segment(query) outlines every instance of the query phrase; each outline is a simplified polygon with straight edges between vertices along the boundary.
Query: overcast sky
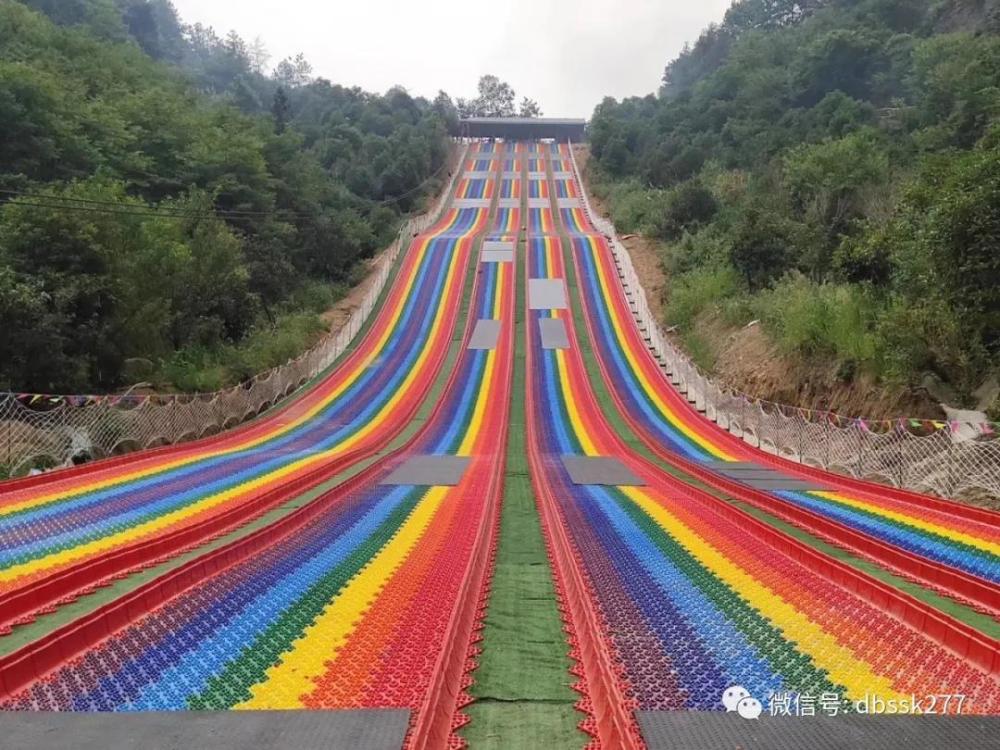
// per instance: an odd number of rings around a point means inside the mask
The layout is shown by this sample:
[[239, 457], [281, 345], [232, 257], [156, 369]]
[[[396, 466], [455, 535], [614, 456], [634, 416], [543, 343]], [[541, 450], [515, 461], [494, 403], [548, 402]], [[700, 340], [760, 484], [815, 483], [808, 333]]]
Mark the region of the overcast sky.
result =
[[381, 92], [398, 83], [415, 95], [433, 97], [442, 88], [455, 98], [473, 96], [479, 75], [492, 72], [510, 83], [518, 94], [534, 97], [548, 116], [588, 117], [604, 96], [624, 97], [656, 91], [665, 64], [712, 21], [720, 21], [732, 0], [501, 0], [491, 3], [472, 0], [173, 0], [184, 22], [212, 25], [221, 36], [234, 29], [248, 41], [260, 36], [276, 61], [303, 51], [317, 74], [338, 83]]

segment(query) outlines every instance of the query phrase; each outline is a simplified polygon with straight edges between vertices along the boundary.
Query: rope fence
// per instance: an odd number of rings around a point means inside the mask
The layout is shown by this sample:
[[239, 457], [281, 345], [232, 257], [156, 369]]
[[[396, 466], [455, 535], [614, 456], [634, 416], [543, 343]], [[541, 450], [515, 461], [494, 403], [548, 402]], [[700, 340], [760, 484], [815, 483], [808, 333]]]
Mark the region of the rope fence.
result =
[[0, 391], [0, 477], [22, 475], [33, 468], [48, 468], [69, 463], [82, 453], [91, 459], [186, 441], [220, 432], [258, 415], [301, 388], [332, 365], [346, 351], [375, 308], [401, 251], [410, 245], [411, 238], [431, 227], [446, 208], [470, 146], [454, 150], [450, 181], [430, 211], [405, 221], [393, 243], [385, 250], [378, 270], [362, 301], [339, 332], [328, 335], [301, 356], [232, 387], [212, 393], [155, 395], [138, 394], [87, 396], [23, 394]]
[[829, 471], [888, 484], [902, 488], [949, 497], [970, 493], [1000, 497], [1000, 424], [911, 419], [875, 420], [842, 417], [838, 415], [765, 401], [725, 389], [706, 375], [666, 337], [648, 305], [647, 297], [627, 251], [619, 239], [613, 224], [593, 210], [571, 145], [571, 159], [585, 208], [593, 226], [608, 239], [634, 316], [651, 349], [678, 391], [708, 418], [752, 446], [790, 460]]

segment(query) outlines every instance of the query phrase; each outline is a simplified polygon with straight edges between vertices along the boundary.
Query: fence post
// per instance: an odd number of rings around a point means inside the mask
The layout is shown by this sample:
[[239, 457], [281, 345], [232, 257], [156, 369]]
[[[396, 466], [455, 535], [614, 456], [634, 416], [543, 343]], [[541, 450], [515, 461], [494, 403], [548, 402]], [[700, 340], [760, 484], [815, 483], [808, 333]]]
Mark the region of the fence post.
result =
[[905, 439], [905, 428], [899, 423], [894, 424], [894, 431], [897, 448], [898, 463], [897, 482], [897, 487], [904, 487], [907, 474], [905, 456], [903, 448], [903, 443]]
[[858, 458], [857, 463], [858, 467], [857, 472], [857, 478], [863, 478], [864, 474], [864, 435], [856, 420], [853, 424], [858, 436]]
[[798, 460], [800, 464], [804, 464], [803, 457], [804, 433], [804, 419], [800, 410], [797, 414], [798, 428]]
[[826, 414], [824, 421], [824, 440], [825, 446], [824, 467], [823, 465], [824, 470], [829, 470], [830, 466], [831, 439], [830, 432], [830, 415]]
[[947, 462], [948, 466], [947, 475], [947, 490], [945, 496], [950, 498], [954, 496], [957, 483], [955, 477], [954, 446], [954, 440], [952, 436], [950, 422], [947, 429]]
[[13, 451], [12, 447], [13, 437], [13, 424], [14, 420], [11, 418], [5, 420], [7, 437], [6, 443], [7, 445], [6, 470], [9, 476], [13, 477]]

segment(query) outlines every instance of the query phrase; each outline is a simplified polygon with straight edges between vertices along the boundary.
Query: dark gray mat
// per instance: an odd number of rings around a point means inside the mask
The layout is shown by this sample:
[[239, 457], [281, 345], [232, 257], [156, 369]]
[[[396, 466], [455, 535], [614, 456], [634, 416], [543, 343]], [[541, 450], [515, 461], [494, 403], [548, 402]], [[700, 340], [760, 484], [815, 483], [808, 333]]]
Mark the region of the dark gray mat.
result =
[[477, 320], [474, 328], [467, 348], [471, 350], [491, 350], [496, 348], [500, 332], [500, 321], [487, 319]]
[[355, 750], [397, 750], [402, 747], [409, 720], [409, 710], [373, 710], [313, 711], [251, 711], [124, 713], [79, 713], [17, 712], [4, 713], [1, 719], [0, 750], [185, 750], [189, 749], [234, 750], [329, 750], [334, 747]]
[[820, 491], [828, 489], [818, 484], [803, 480], [775, 478], [737, 478], [737, 480], [753, 488], [763, 490], [810, 491]]
[[562, 461], [572, 481], [579, 485], [632, 486], [642, 486], [646, 483], [634, 474], [630, 469], [617, 459], [612, 457], [595, 457], [564, 455]]
[[566, 309], [566, 304], [565, 286], [562, 279], [529, 279], [529, 305], [532, 310]]
[[767, 468], [760, 464], [752, 462], [738, 462], [716, 461], [704, 461], [703, 465], [717, 471], [743, 469], [756, 469]]
[[570, 345], [567, 332], [563, 319], [543, 318], [538, 320], [542, 347], [549, 350], [560, 349], [569, 349]]
[[436, 456], [424, 455], [412, 457], [399, 466], [387, 477], [381, 481], [381, 485], [451, 486], [459, 484], [468, 466], [469, 458], [454, 456]]
[[747, 468], [740, 468], [728, 469], [724, 468], [714, 469], [718, 472], [730, 476], [759, 476], [769, 476], [767, 477], [783, 476], [778, 472], [762, 467], [749, 467]]
[[1000, 747], [1000, 717], [944, 716], [872, 716], [843, 714], [835, 717], [820, 714], [808, 717], [771, 717], [766, 714], [757, 720], [747, 720], [734, 713], [649, 711], [637, 711], [636, 715], [648, 750], [944, 750], [949, 747], [967, 750], [983, 750]]
[[821, 484], [808, 480], [796, 478], [758, 464], [745, 463], [713, 462], [706, 465], [714, 471], [735, 480], [757, 489], [766, 490], [781, 490], [810, 491], [828, 489]]

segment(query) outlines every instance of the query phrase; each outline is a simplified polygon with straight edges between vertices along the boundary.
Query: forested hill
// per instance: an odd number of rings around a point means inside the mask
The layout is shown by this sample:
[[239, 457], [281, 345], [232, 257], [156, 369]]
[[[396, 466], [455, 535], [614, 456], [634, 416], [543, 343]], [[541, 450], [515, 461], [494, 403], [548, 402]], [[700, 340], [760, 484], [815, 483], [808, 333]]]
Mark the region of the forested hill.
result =
[[302, 57], [270, 65], [264, 46], [197, 26], [183, 27], [168, 0], [0, 0], [0, 327], [0, 389], [52, 392], [108, 391], [141, 380], [193, 389], [213, 388], [281, 362], [304, 347], [320, 328], [319, 314], [359, 271], [359, 262], [395, 236], [401, 212], [415, 210], [443, 183], [448, 147], [446, 121], [455, 112], [444, 95], [435, 103], [413, 98], [401, 89], [378, 95], [316, 79]]
[[659, 95], [601, 103], [591, 122], [593, 178], [623, 230], [640, 230], [665, 242], [664, 263], [670, 277], [666, 314], [708, 366], [713, 366], [712, 348], [702, 332], [723, 323], [733, 329], [757, 318], [789, 355], [833, 358], [844, 381], [865, 373], [884, 382], [915, 383], [933, 373], [966, 397], [998, 370], [1000, 344], [1000, 3], [992, 0], [742, 0], [667, 67]]

